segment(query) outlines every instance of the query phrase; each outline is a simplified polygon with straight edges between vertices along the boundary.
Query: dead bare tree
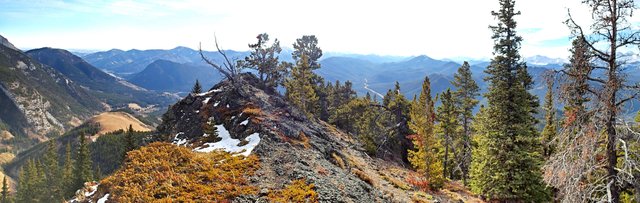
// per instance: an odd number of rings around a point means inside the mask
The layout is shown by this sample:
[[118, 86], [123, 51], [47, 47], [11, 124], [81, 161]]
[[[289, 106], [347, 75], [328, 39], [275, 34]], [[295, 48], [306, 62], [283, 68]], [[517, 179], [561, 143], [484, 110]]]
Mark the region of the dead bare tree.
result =
[[241, 68], [231, 61], [236, 61], [234, 60], [230, 60], [225, 51], [220, 48], [217, 38], [217, 37], [214, 33], [214, 40], [216, 48], [218, 53], [223, 57], [224, 61], [221, 65], [210, 59], [205, 56], [202, 50], [202, 46], [200, 42], [199, 49], [199, 53], [202, 59], [208, 64], [217, 70], [222, 74], [230, 81], [235, 85], [236, 81], [237, 81], [237, 77], [241, 70]]
[[582, 2], [591, 8], [593, 23], [590, 28], [592, 32], [588, 33], [576, 22], [569, 11], [569, 18], [566, 23], [577, 37], [574, 46], [572, 64], [561, 72], [569, 81], [563, 88], [566, 104], [568, 105], [567, 114], [558, 139], [559, 150], [545, 164], [545, 181], [559, 190], [563, 202], [619, 202], [621, 192], [631, 189], [640, 182], [637, 153], [628, 148], [628, 142], [638, 143], [639, 133], [625, 130], [621, 109], [626, 103], [636, 98], [640, 92], [640, 85], [628, 84], [624, 70], [625, 59], [619, 52], [623, 49], [640, 45], [640, 32], [633, 29], [627, 20], [636, 8], [633, 0], [585, 0]]

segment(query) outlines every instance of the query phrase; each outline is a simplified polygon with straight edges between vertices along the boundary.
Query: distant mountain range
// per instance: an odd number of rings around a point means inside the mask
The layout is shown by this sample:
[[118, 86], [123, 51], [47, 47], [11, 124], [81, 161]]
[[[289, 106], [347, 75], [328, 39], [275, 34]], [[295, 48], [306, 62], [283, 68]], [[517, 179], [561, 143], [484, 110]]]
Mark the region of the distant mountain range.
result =
[[23, 52], [16, 48], [6, 39], [0, 36], [0, 133], [8, 132], [15, 137], [10, 143], [15, 143], [17, 147], [25, 147], [45, 140], [81, 124], [88, 118], [97, 113], [115, 109], [128, 108], [132, 103], [145, 108], [145, 115], [163, 110], [178, 99], [175, 95], [159, 93], [142, 88], [108, 74], [88, 63], [82, 59], [65, 50], [48, 48], [37, 49]]
[[[343, 82], [348, 80], [354, 83], [354, 88], [361, 96], [368, 91], [365, 87], [365, 80], [368, 88], [382, 94], [388, 89], [393, 88], [395, 81], [400, 81], [403, 93], [410, 95], [418, 93], [421, 82], [427, 75], [431, 77], [431, 81], [440, 84], [434, 85], [434, 93], [438, 93], [452, 87], [448, 82], [461, 64], [450, 60], [437, 60], [424, 55], [411, 57], [326, 53], [321, 60], [322, 68], [315, 71], [327, 81], [335, 82], [337, 80]], [[169, 50], [134, 50], [124, 51], [115, 49], [86, 55], [82, 57], [91, 64], [115, 75], [125, 78], [132, 83], [152, 90], [172, 92], [184, 92], [189, 90], [196, 79], [206, 84], [213, 84], [221, 79], [218, 74], [208, 74], [204, 67], [208, 66], [202, 60], [197, 50], [184, 47], [177, 47]], [[563, 65], [555, 63], [563, 60], [540, 56], [525, 59], [533, 62], [530, 67], [537, 68], [556, 69]], [[472, 61], [472, 70], [477, 81], [483, 85], [484, 70], [489, 63], [488, 61]], [[250, 52], [226, 51], [230, 58], [241, 59], [247, 56]], [[204, 52], [206, 56], [215, 61], [221, 62], [222, 58], [217, 52]], [[291, 50], [284, 49], [279, 58], [285, 61], [291, 61]]]
[[81, 58], [65, 50], [49, 48], [41, 48], [32, 50], [26, 52], [27, 55], [36, 60], [55, 69], [73, 81], [79, 84], [96, 97], [101, 99], [109, 105], [115, 108], [125, 106], [130, 103], [136, 103], [141, 106], [154, 105], [159, 105], [166, 106], [174, 102], [176, 98], [156, 93], [132, 84], [127, 81], [120, 79], [108, 74], [86, 62]]
[[188, 92], [193, 86], [198, 79], [202, 86], [206, 88], [212, 86], [222, 79], [221, 75], [213, 68], [211, 66], [199, 64], [182, 64], [167, 60], [159, 59], [150, 64], [141, 72], [135, 74], [128, 80], [132, 83], [151, 90], [174, 92]]

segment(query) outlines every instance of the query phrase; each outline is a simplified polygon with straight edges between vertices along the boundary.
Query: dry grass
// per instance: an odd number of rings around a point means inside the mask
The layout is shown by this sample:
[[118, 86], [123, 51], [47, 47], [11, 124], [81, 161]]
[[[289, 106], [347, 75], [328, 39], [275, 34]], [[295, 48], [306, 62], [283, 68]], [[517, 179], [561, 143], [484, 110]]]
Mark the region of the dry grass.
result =
[[0, 164], [3, 164], [8, 163], [14, 159], [15, 158], [15, 154], [8, 152], [4, 152], [6, 153], [0, 153]]
[[340, 168], [345, 169], [346, 167], [346, 166], [343, 159], [338, 155], [336, 153], [332, 153], [331, 155], [334, 160], [335, 164], [337, 164]]
[[147, 132], [152, 130], [152, 127], [148, 126], [129, 114], [124, 112], [106, 112], [93, 117], [89, 122], [96, 123], [100, 124], [100, 130], [96, 135], [102, 135], [108, 132], [111, 132], [122, 129], [127, 130], [130, 124], [135, 131], [142, 131]]
[[14, 137], [10, 132], [5, 130], [1, 130], [0, 133], [0, 140], [3, 140], [4, 141], [13, 139]]
[[374, 182], [372, 178], [364, 172], [356, 168], [352, 168], [351, 171], [360, 179], [373, 186], [374, 184]]
[[404, 182], [395, 178], [391, 177], [381, 173], [380, 176], [381, 174], [382, 179], [390, 183], [395, 187], [399, 189], [406, 190], [411, 190], [411, 186]]

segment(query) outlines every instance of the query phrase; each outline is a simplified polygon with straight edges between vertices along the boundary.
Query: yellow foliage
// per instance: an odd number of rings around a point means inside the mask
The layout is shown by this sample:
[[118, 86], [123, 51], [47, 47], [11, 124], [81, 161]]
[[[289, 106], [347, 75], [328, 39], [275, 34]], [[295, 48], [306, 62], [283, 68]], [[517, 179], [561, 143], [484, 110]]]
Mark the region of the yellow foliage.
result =
[[314, 184], [306, 184], [305, 179], [300, 179], [291, 182], [287, 187], [282, 190], [269, 193], [268, 198], [270, 202], [286, 203], [291, 202], [318, 202], [318, 196], [314, 189], [315, 188]]
[[246, 178], [253, 175], [259, 167], [258, 159], [254, 154], [248, 157], [232, 155], [222, 151], [216, 151], [209, 153], [196, 153], [187, 148], [165, 143], [153, 143], [148, 146], [129, 152], [124, 166], [113, 175], [105, 179], [101, 183], [106, 189], [110, 195], [109, 200], [116, 202], [217, 202], [227, 201], [241, 195], [257, 194], [257, 188], [250, 185]]

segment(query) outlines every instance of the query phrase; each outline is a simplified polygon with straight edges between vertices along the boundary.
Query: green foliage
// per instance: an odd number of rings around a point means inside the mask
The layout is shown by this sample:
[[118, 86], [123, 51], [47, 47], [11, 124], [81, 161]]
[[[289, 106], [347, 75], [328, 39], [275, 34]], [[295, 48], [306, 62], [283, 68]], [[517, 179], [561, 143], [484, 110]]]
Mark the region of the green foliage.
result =
[[196, 81], [191, 91], [191, 93], [196, 94], [198, 94], [202, 92], [202, 86], [200, 84], [199, 80], [196, 80]]
[[283, 82], [284, 77], [288, 74], [288, 66], [284, 64], [279, 64], [279, 59], [278, 55], [282, 51], [278, 39], [275, 39], [271, 46], [266, 46], [269, 41], [269, 36], [266, 32], [257, 36], [258, 42], [255, 44], [248, 44], [251, 51], [249, 56], [245, 57], [244, 61], [239, 61], [239, 66], [257, 70], [259, 79], [262, 81], [265, 87], [274, 88]]
[[79, 144], [76, 157], [75, 164], [74, 179], [73, 188], [79, 189], [83, 187], [85, 182], [93, 181], [92, 163], [90, 157], [90, 152], [88, 146], [86, 142], [86, 137], [84, 134], [80, 134], [79, 139]]
[[431, 97], [431, 90], [429, 78], [426, 76], [422, 86], [422, 90], [418, 100], [414, 96], [409, 114], [411, 121], [409, 124], [409, 128], [415, 132], [416, 134], [410, 136], [414, 146], [414, 149], [408, 151], [408, 160], [418, 173], [423, 174], [431, 189], [438, 189], [442, 187], [444, 183], [443, 165], [440, 157], [442, 154], [442, 146], [434, 131], [435, 125], [435, 121], [434, 102]]
[[62, 168], [62, 181], [61, 183], [63, 188], [62, 193], [64, 197], [69, 197], [73, 195], [75, 191], [73, 186], [74, 180], [73, 176], [74, 168], [74, 163], [72, 158], [71, 147], [71, 143], [67, 143], [65, 149], [65, 155], [64, 164]]
[[59, 164], [59, 158], [57, 150], [57, 146], [55, 140], [48, 142], [48, 147], [43, 159], [43, 169], [46, 180], [45, 188], [44, 188], [46, 197], [44, 201], [57, 201], [63, 199], [62, 192], [62, 181], [61, 172]]
[[497, 26], [490, 26], [494, 33], [493, 38], [495, 43], [494, 48], [495, 57], [485, 72], [489, 75], [485, 78], [490, 85], [485, 96], [488, 100], [488, 106], [482, 110], [477, 116], [475, 140], [478, 148], [473, 149], [473, 159], [471, 167], [471, 188], [473, 192], [480, 194], [491, 200], [503, 201], [545, 202], [549, 200], [549, 193], [542, 182], [541, 171], [542, 157], [540, 153], [542, 150], [538, 134], [535, 127], [537, 120], [533, 117], [538, 106], [537, 98], [528, 92], [533, 83], [530, 75], [528, 74], [526, 64], [522, 63], [519, 53], [520, 43], [523, 39], [516, 35], [516, 23], [513, 18], [520, 13], [514, 11], [514, 0], [500, 0], [500, 10], [492, 13], [499, 21]]
[[546, 113], [545, 118], [545, 126], [541, 134], [542, 141], [543, 147], [543, 153], [542, 155], [546, 158], [548, 158], [555, 152], [556, 148], [555, 143], [553, 143], [557, 133], [557, 124], [555, 115], [556, 111], [554, 107], [553, 90], [553, 84], [554, 86], [553, 78], [549, 78], [547, 85], [547, 92], [545, 96], [545, 100], [544, 109]]
[[11, 199], [9, 195], [9, 184], [8, 186], [6, 175], [3, 177], [2, 190], [2, 196], [0, 200], [1, 203], [9, 203]]
[[316, 75], [312, 71], [309, 59], [306, 55], [302, 55], [300, 59], [293, 68], [291, 72], [291, 78], [286, 79], [284, 86], [286, 87], [286, 91], [285, 95], [288, 100], [294, 105], [304, 112], [309, 118], [313, 117], [313, 113], [317, 107], [318, 97], [314, 89], [314, 85], [312, 82], [313, 75]]
[[441, 139], [444, 146], [443, 163], [443, 170], [444, 176], [448, 176], [452, 179], [460, 177], [460, 166], [464, 160], [464, 159], [459, 152], [464, 147], [463, 137], [460, 133], [457, 118], [458, 114], [453, 96], [451, 90], [447, 89], [441, 96], [442, 105], [437, 108], [436, 119], [438, 123], [437, 127], [438, 133], [442, 135]]
[[466, 186], [472, 158], [471, 136], [472, 132], [473, 110], [479, 102], [478, 98], [480, 89], [473, 78], [470, 66], [466, 60], [461, 67], [457, 71], [454, 75], [454, 79], [451, 83], [455, 87], [456, 91], [454, 93], [455, 101], [458, 112], [459, 122], [462, 128], [461, 137], [462, 147], [458, 149], [460, 152], [458, 157], [457, 157], [462, 175], [461, 175], [464, 183]]

